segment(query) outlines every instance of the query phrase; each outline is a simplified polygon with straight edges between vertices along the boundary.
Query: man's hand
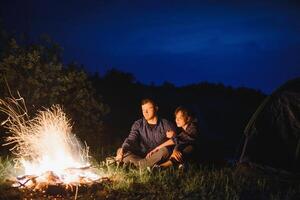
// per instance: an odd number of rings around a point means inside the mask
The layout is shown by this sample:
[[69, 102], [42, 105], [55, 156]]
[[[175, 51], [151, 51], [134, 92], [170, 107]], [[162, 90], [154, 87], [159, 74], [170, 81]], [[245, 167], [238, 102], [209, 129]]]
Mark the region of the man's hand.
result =
[[115, 158], [117, 160], [115, 161], [122, 162], [124, 155], [123, 148], [119, 148], [117, 151], [117, 154]]
[[156, 148], [151, 151], [146, 155], [146, 159], [150, 158], [152, 154], [159, 150], [159, 148]]
[[171, 130], [168, 130], [166, 133], [166, 137], [169, 138], [173, 138], [171, 137], [175, 136], [175, 132]]
[[173, 150], [171, 157], [172, 158], [173, 158], [177, 161], [181, 163], [183, 162], [183, 157], [181, 152], [177, 150]]

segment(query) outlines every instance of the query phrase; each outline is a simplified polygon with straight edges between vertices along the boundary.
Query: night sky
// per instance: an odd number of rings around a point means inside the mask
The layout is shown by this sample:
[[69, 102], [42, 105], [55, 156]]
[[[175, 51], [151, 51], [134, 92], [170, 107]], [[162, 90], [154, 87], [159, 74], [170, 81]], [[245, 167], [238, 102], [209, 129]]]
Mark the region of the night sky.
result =
[[221, 3], [225, 1], [198, 1], [178, 0], [162, 1], [151, 0], [121, 1], [109, 0], [105, 1], [95, 0], [91, 1], [35, 0], [21, 1], [17, 0], [1, 1], [1, 17], [7, 30], [19, 33], [23, 32], [34, 38], [46, 33], [64, 48], [64, 58], [66, 62], [75, 61], [84, 65], [88, 72], [99, 72], [103, 75], [107, 69], [114, 67], [122, 71], [132, 73], [138, 81], [148, 84], [153, 83], [158, 85], [166, 81], [173, 83], [178, 86], [206, 81], [238, 87], [243, 86], [258, 89], [264, 92], [269, 93], [286, 81], [300, 75], [300, 4], [295, 1], [274, 1], [266, 3], [259, 1], [231, 1], [231, 3]]

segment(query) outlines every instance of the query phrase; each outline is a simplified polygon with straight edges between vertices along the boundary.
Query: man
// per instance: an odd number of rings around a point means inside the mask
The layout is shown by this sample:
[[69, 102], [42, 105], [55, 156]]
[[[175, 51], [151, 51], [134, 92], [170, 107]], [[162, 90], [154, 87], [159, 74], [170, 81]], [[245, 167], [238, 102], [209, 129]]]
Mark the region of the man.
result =
[[162, 162], [168, 159], [170, 155], [170, 149], [166, 147], [160, 149], [152, 154], [148, 154], [155, 148], [169, 139], [175, 135], [175, 128], [172, 123], [171, 123], [165, 119], [160, 119], [157, 115], [158, 108], [152, 99], [144, 99], [141, 103], [143, 118], [138, 120], [133, 124], [129, 135], [125, 140], [120, 149], [118, 149], [116, 159], [118, 161], [122, 161], [125, 163], [131, 163], [138, 167], [144, 168], [147, 167], [151, 167], [157, 163]]

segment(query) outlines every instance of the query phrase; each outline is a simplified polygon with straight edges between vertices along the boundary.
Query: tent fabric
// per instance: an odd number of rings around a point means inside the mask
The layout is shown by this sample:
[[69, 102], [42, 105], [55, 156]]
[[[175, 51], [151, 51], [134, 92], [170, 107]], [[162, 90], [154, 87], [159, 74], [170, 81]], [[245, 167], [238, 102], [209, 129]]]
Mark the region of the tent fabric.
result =
[[274, 92], [264, 100], [250, 120], [244, 131], [246, 138], [240, 159], [240, 162], [246, 162], [259, 164], [264, 166], [268, 166], [276, 169], [299, 173], [300, 171], [300, 78], [298, 78], [293, 80], [289, 81]]

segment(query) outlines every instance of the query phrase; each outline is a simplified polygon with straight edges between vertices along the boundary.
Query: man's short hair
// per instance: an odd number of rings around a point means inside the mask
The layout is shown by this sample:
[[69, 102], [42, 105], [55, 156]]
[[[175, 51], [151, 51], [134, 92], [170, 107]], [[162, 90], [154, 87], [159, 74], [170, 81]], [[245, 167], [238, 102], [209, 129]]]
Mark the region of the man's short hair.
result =
[[147, 98], [143, 99], [141, 101], [141, 106], [145, 104], [150, 103], [155, 107], [157, 107], [157, 106], [153, 99]]

